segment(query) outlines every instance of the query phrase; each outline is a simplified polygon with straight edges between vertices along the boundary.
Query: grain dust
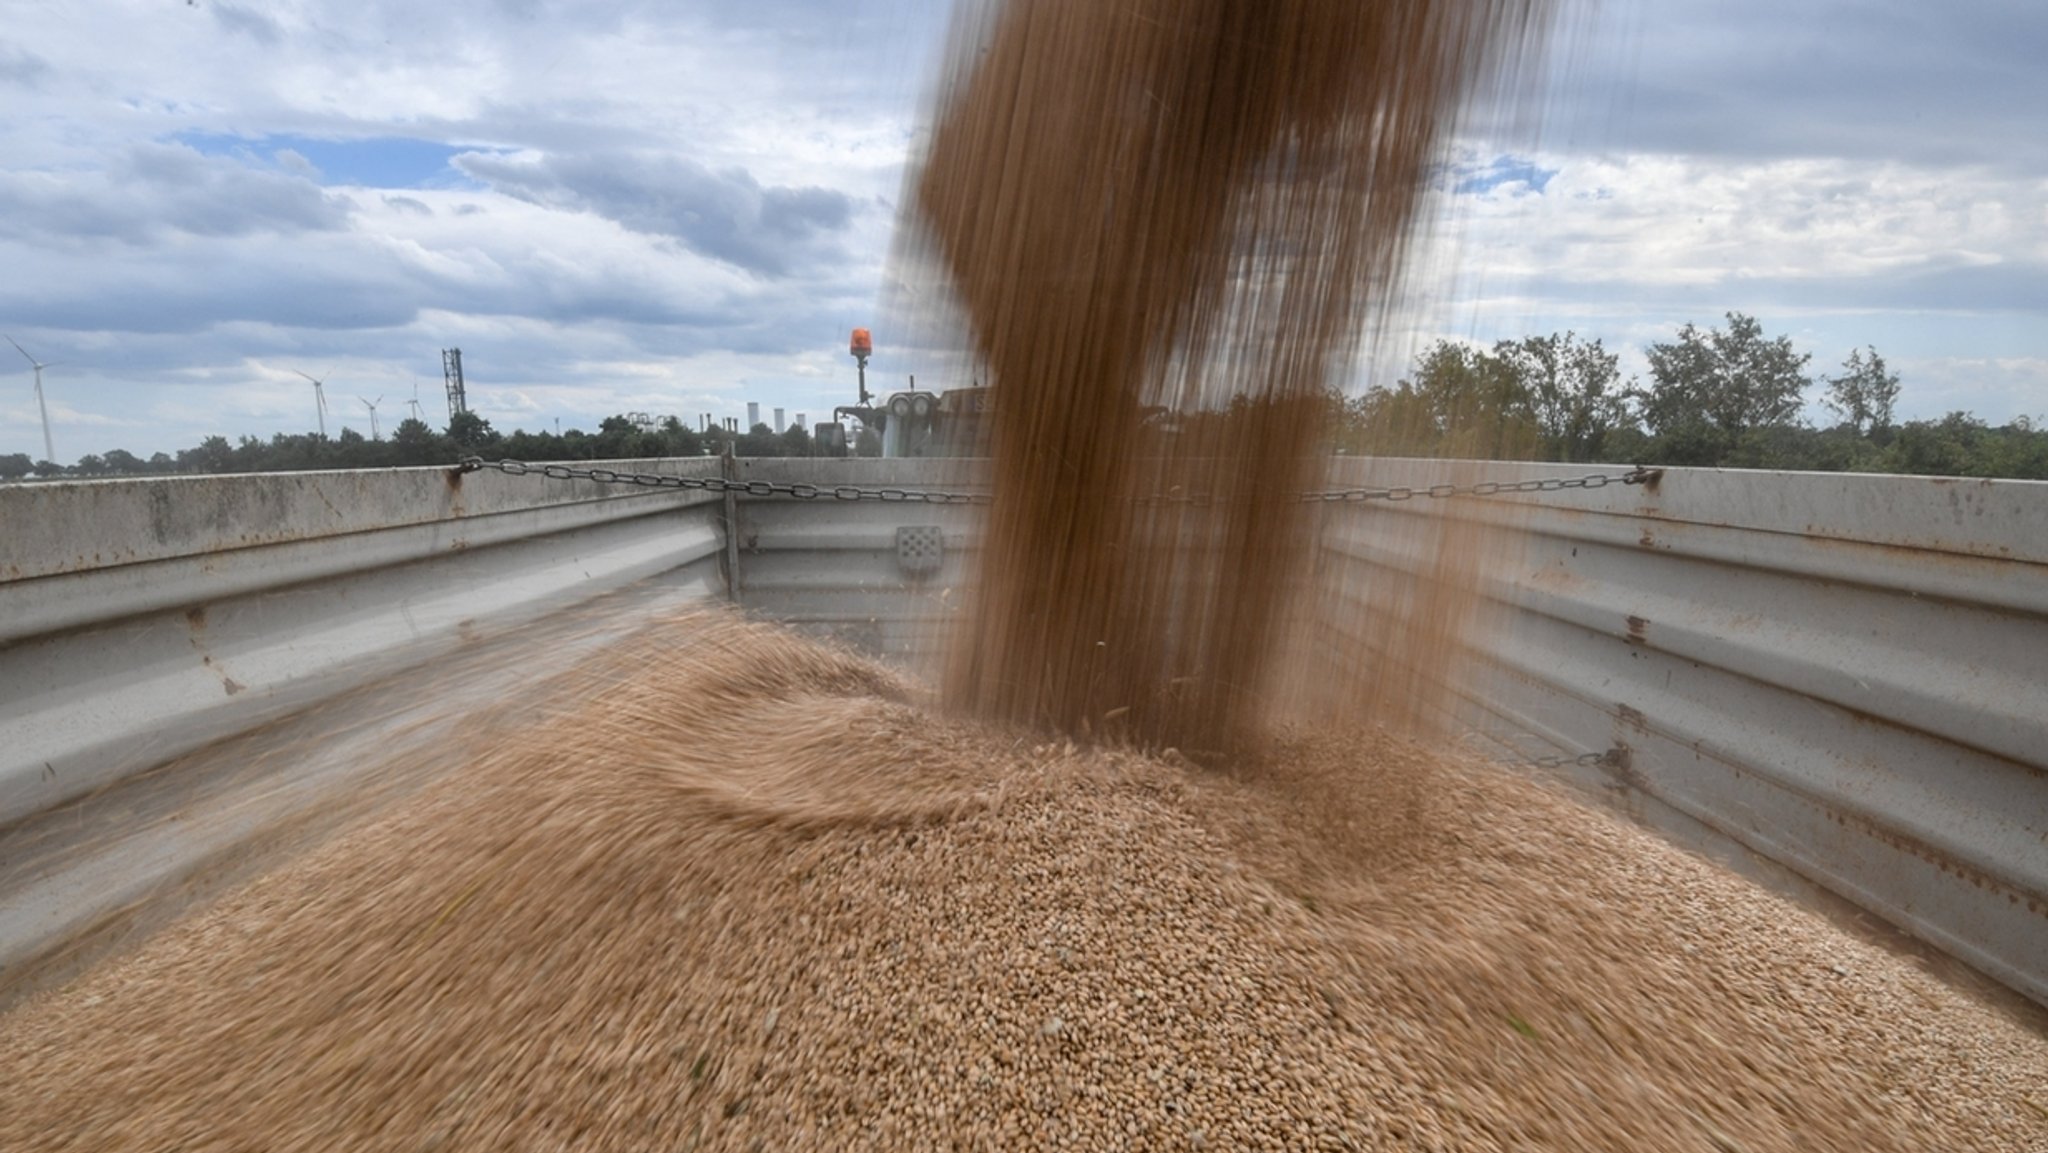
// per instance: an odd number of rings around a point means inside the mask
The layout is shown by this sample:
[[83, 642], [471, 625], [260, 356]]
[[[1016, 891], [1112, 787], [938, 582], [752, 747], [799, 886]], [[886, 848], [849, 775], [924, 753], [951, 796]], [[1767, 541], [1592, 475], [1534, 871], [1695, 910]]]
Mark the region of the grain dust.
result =
[[955, 300], [994, 388], [993, 491], [979, 583], [944, 682], [948, 701], [971, 714], [1182, 749], [1229, 750], [1253, 743], [1269, 712], [1274, 666], [1310, 565], [1314, 537], [1298, 493], [1316, 486], [1326, 394], [1351, 368], [1371, 320], [1392, 309], [1430, 166], [1475, 88], [1511, 75], [1548, 26], [1548, 0], [1125, 0], [1011, 0], [967, 21], [914, 194], [924, 248], [907, 265], [944, 270], [925, 298]]

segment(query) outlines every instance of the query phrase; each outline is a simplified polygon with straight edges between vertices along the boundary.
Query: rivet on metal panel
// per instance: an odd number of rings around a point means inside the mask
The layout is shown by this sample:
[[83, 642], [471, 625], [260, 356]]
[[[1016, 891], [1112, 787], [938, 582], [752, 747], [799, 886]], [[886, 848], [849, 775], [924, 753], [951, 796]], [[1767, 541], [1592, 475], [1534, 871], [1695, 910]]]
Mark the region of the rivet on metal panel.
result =
[[922, 575], [937, 571], [942, 565], [944, 554], [944, 540], [942, 528], [934, 525], [900, 526], [896, 529], [896, 550], [899, 566], [907, 575]]

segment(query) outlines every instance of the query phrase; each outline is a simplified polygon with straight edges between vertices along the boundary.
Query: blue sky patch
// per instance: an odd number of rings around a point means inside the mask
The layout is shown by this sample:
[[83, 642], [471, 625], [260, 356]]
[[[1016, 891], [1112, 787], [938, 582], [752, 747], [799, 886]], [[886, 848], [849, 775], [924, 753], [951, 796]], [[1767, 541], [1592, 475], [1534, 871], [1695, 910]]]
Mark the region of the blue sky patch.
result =
[[1504, 184], [1520, 182], [1526, 185], [1530, 191], [1541, 194], [1558, 170], [1544, 168], [1530, 161], [1503, 154], [1484, 167], [1466, 168], [1459, 172], [1453, 191], [1457, 194], [1474, 194], [1488, 192]]
[[[388, 137], [348, 140], [327, 140], [284, 134], [250, 138], [226, 134], [188, 132], [174, 138], [206, 155], [231, 156], [256, 165], [300, 172], [326, 186], [349, 185], [383, 189], [477, 187], [449, 163], [452, 156], [475, 148], [410, 138]], [[293, 154], [314, 170], [309, 173]]]

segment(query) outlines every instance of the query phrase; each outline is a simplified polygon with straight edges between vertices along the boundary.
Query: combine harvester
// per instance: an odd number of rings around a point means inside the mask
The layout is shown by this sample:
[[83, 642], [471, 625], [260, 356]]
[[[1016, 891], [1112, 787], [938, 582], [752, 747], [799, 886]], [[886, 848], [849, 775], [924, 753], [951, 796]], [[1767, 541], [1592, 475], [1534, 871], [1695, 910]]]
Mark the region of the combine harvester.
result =
[[[674, 603], [717, 601], [908, 664], [932, 652], [977, 545], [971, 462], [902, 458], [632, 460], [585, 467], [521, 465], [0, 485], [0, 994], [41, 988], [343, 818], [366, 753], [431, 747], [465, 711], [522, 708], [565, 664]], [[1546, 765], [1647, 825], [1780, 884], [1848, 901], [2040, 1004], [2048, 1004], [2048, 485], [2033, 482], [1675, 469], [1591, 478], [1577, 465], [1485, 465], [1523, 489], [1467, 499], [1427, 499], [1444, 472], [1434, 461], [1338, 460], [1319, 525], [1322, 557], [1355, 595], [1324, 606], [1333, 635], [1406, 605], [1433, 562], [1415, 527], [1442, 516], [1519, 525], [1517, 549], [1486, 570], [1480, 591], [1506, 624], [1475, 636], [1477, 671], [1447, 708], [1491, 756]]]

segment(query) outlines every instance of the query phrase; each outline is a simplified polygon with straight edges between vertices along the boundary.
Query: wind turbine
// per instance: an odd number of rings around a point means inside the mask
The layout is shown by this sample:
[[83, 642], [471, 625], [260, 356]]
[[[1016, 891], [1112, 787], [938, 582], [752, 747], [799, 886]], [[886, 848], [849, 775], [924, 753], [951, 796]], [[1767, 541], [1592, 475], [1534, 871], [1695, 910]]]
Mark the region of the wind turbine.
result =
[[54, 451], [49, 419], [41, 381], [41, 372], [44, 368], [55, 366], [56, 362], [49, 364], [37, 361], [9, 336], [7, 341], [31, 363], [34, 374], [34, 389], [38, 403], [46, 451], [45, 460], [54, 462], [56, 458]]
[[359, 400], [369, 411], [372, 430], [372, 440], [380, 439], [377, 418], [377, 405], [384, 399], [381, 394], [376, 401], [367, 400], [359, 396]]
[[412, 413], [412, 419], [424, 423], [421, 414], [421, 407], [418, 398], [418, 386], [416, 376], [413, 381], [413, 398], [406, 402]]
[[319, 429], [321, 437], [325, 439], [325, 417], [327, 406], [324, 397], [324, 387], [322, 381], [299, 370], [293, 370], [299, 375], [310, 381], [313, 385], [316, 397], [316, 408], [319, 421]]

